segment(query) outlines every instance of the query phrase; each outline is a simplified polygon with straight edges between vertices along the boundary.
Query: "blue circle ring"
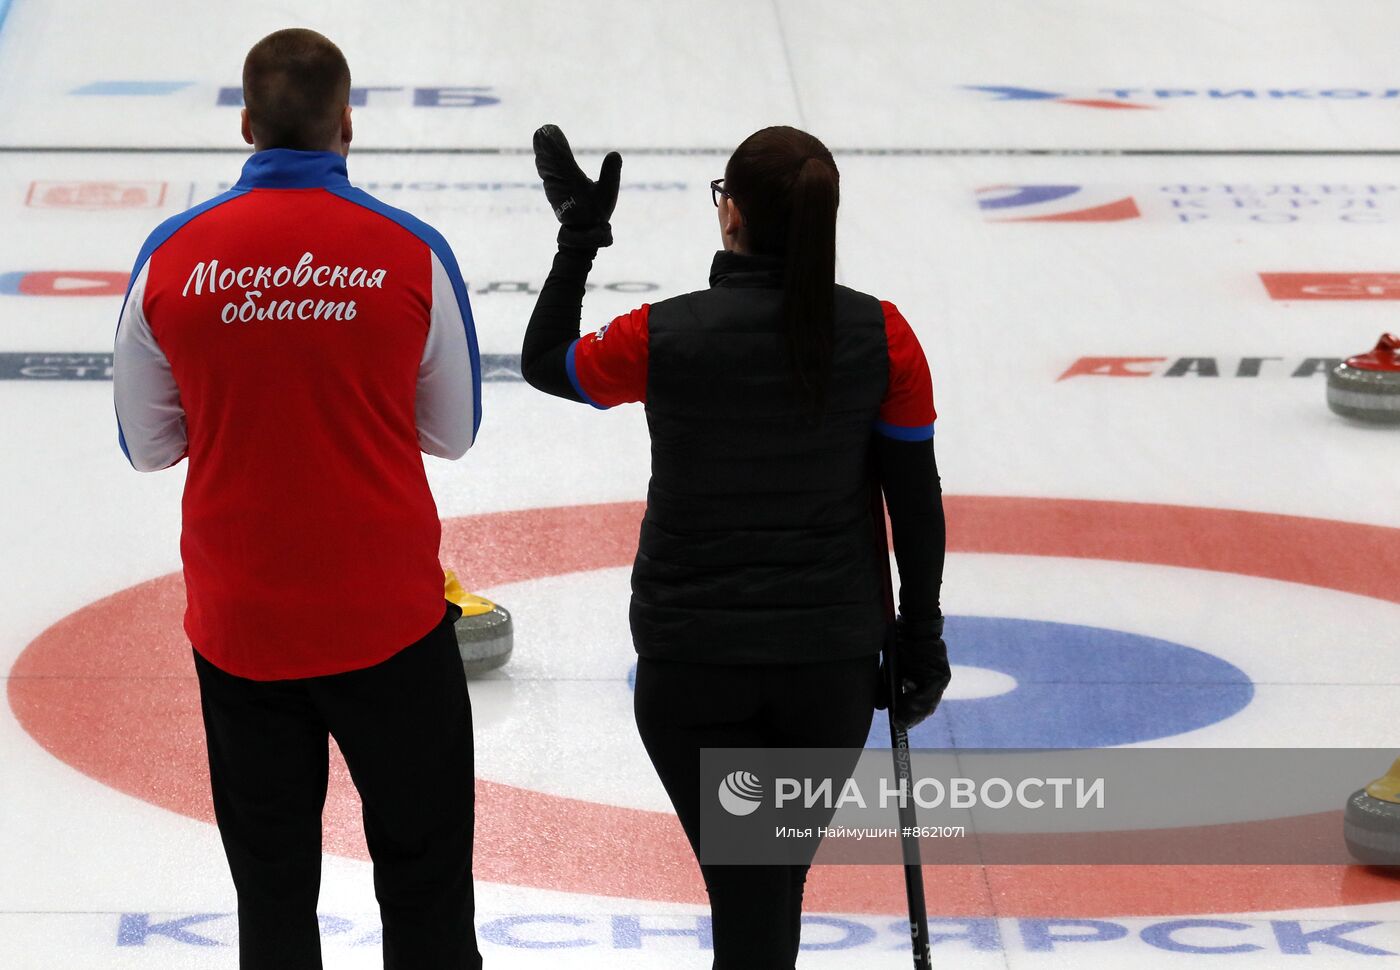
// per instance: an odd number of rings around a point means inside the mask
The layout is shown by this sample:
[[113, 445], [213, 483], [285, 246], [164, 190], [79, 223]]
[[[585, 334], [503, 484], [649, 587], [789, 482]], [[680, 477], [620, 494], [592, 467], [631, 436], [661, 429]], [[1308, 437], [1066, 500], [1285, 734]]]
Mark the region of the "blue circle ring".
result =
[[[1105, 747], [1165, 738], [1218, 723], [1244, 709], [1254, 697], [1254, 685], [1241, 669], [1209, 653], [1166, 640], [1091, 626], [1001, 617], [948, 616], [945, 631], [951, 663], [1000, 671], [1018, 681], [1014, 690], [993, 697], [945, 700], [936, 714], [910, 732], [910, 746], [977, 748], [1026, 747]], [[889, 747], [888, 729], [883, 716], [876, 717], [867, 746]]]

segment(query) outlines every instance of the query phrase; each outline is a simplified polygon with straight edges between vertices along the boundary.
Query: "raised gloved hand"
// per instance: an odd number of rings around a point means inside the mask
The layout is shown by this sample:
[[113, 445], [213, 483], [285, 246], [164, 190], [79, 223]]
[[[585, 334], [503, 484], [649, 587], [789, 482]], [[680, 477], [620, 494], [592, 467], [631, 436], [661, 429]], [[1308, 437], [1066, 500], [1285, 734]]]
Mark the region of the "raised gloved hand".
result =
[[618, 152], [611, 152], [604, 158], [597, 182], [588, 178], [578, 166], [566, 137], [556, 125], [541, 126], [534, 134], [533, 143], [537, 170], [544, 184], [545, 193], [561, 225], [558, 237], [559, 245], [573, 248], [594, 249], [609, 246], [613, 242], [610, 225], [610, 218], [616, 204], [622, 160]]
[[[899, 678], [898, 693], [894, 700], [893, 719], [906, 729], [912, 728], [933, 714], [951, 680], [951, 674], [946, 645], [942, 639], [943, 617], [928, 621], [912, 621], [900, 616], [896, 622], [895, 653], [896, 672]], [[888, 683], [887, 669], [882, 661], [881, 674], [882, 686]], [[889, 700], [883, 695], [876, 707], [884, 710]]]

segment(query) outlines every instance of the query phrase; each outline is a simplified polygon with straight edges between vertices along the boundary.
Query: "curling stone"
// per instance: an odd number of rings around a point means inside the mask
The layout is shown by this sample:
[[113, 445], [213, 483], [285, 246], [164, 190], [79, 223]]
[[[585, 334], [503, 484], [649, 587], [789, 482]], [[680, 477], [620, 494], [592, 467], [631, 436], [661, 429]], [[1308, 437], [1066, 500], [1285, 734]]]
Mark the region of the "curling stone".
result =
[[1348, 850], [1359, 861], [1367, 865], [1400, 866], [1400, 759], [1397, 759], [1386, 775], [1353, 794], [1348, 800], [1344, 815], [1344, 835]]
[[1329, 373], [1326, 399], [1332, 411], [1345, 417], [1377, 424], [1400, 424], [1400, 337], [1388, 333], [1382, 335], [1373, 351], [1349, 358]]
[[483, 597], [468, 593], [451, 570], [445, 570], [445, 598], [461, 608], [462, 614], [455, 624], [455, 632], [464, 668], [469, 678], [498, 668], [506, 664], [513, 650], [513, 624], [510, 614], [502, 607]]

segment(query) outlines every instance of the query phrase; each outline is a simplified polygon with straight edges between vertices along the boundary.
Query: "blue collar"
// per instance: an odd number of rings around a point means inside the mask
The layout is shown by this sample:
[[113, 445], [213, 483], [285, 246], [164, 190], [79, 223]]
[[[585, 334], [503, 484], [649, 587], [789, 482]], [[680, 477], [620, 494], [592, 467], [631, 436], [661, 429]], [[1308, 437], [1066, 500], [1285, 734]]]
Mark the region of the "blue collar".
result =
[[295, 189], [345, 187], [349, 185], [345, 158], [336, 152], [310, 152], [279, 148], [257, 151], [247, 159], [235, 189]]

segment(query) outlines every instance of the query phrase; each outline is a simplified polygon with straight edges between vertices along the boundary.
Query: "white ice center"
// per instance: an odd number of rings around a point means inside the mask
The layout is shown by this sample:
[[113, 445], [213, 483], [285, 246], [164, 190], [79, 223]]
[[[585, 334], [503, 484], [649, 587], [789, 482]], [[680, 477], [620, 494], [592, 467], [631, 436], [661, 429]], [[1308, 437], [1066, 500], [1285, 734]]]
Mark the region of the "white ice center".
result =
[[952, 681], [944, 696], [947, 700], [971, 700], [999, 696], [1013, 691], [1018, 685], [1017, 679], [1003, 672], [987, 668], [954, 664], [952, 668]]

